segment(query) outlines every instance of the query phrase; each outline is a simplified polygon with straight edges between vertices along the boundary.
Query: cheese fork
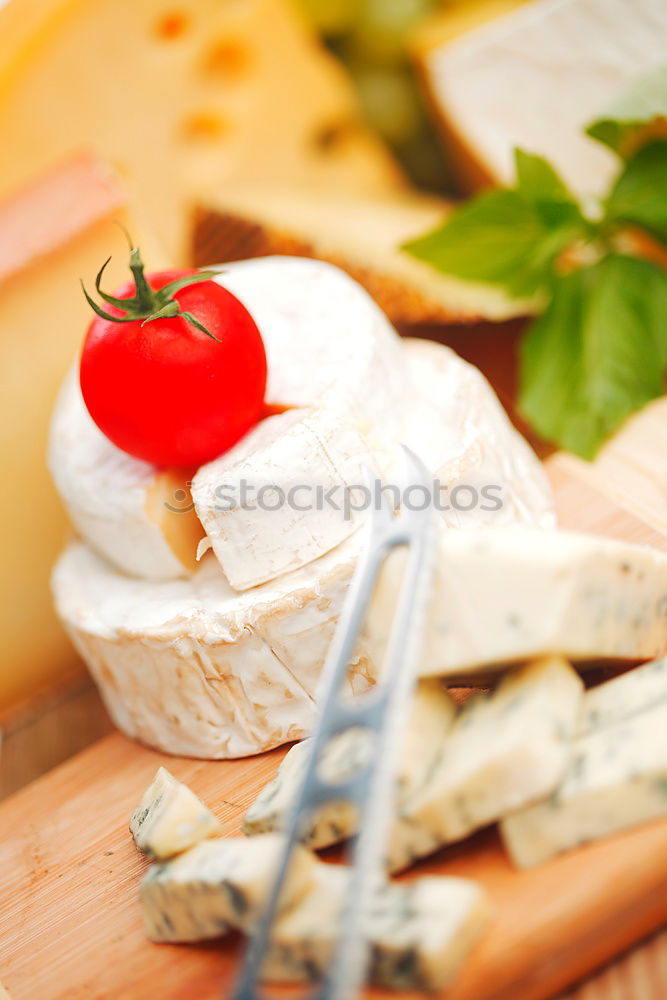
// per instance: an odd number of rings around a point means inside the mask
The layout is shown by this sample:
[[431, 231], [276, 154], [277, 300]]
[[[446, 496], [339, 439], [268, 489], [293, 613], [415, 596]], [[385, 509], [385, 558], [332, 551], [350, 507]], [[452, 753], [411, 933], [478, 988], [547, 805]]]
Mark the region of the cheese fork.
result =
[[[339, 939], [326, 977], [310, 995], [314, 1000], [353, 1000], [365, 981], [369, 960], [369, 945], [364, 932], [374, 897], [386, 877], [384, 859], [391, 819], [396, 755], [413, 688], [431, 584], [433, 544], [433, 479], [415, 454], [403, 446], [403, 498], [417, 490], [426, 500], [418, 509], [403, 504], [396, 515], [381, 490], [366, 525], [367, 537], [323, 671], [318, 718], [300, 788], [286, 826], [284, 847], [265, 909], [250, 940], [232, 1000], [262, 1000], [262, 963], [270, 946], [272, 926], [278, 915], [281, 893], [289, 870], [291, 857], [309, 813], [328, 802], [348, 802], [358, 810], [359, 832], [352, 851], [352, 861], [341, 915]], [[403, 547], [408, 551], [403, 581], [396, 606], [384, 663], [377, 682], [370, 691], [353, 699], [344, 694], [347, 674], [382, 565], [393, 550]], [[351, 728], [367, 732], [370, 751], [343, 780], [330, 783], [320, 769], [322, 757], [330, 741]]]

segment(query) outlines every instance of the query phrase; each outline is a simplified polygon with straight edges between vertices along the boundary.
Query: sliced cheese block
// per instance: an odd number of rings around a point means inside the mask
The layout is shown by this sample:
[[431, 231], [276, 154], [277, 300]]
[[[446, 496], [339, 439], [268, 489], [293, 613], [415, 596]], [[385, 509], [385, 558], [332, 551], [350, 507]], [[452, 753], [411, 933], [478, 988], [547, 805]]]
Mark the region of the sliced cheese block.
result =
[[[422, 682], [417, 687], [399, 759], [397, 796], [400, 802], [418, 790], [441, 751], [441, 747], [455, 716], [455, 702], [438, 682]], [[311, 740], [305, 740], [290, 749], [282, 761], [275, 779], [264, 788], [244, 817], [243, 830], [248, 836], [283, 829], [302, 779], [311, 744]], [[357, 813], [349, 804], [332, 802], [319, 809], [309, 820], [303, 834], [303, 842], [313, 849], [325, 848], [350, 836], [357, 830]], [[340, 780], [347, 769], [358, 767], [364, 757], [365, 743], [363, 731], [352, 729], [340, 736], [325, 749], [320, 767], [334, 780]]]
[[[238, 263], [227, 268], [217, 279], [246, 305], [257, 323], [266, 343], [269, 373], [268, 404], [294, 407], [288, 412], [267, 418], [230, 451], [198, 470], [191, 485], [194, 505], [215, 553], [233, 587], [244, 590], [307, 564], [349, 536], [360, 521], [325, 504], [319, 509], [314, 490], [343, 489], [360, 481], [362, 462], [383, 470], [399, 438], [404, 404], [409, 392], [400, 340], [382, 312], [359, 285], [341, 271], [322, 262], [278, 256]], [[220, 502], [220, 489], [231, 489], [233, 503], [226, 509]], [[241, 488], [244, 483], [252, 490], [247, 504], [242, 499]]]
[[177, 780], [165, 767], [160, 767], [150, 785], [139, 802], [130, 819], [130, 830], [137, 848], [149, 857], [159, 859], [167, 859], [195, 845], [205, 839], [222, 835], [222, 824], [189, 787]]
[[68, 375], [61, 389], [52, 419], [49, 438], [48, 463], [53, 480], [77, 532], [118, 568], [134, 575], [157, 580], [189, 575], [195, 568], [197, 547], [204, 534], [190, 496], [187, 473], [157, 470], [154, 466], [130, 456], [115, 446], [98, 428], [88, 413], [81, 392], [77, 365]]
[[447, 738], [425, 785], [401, 807], [401, 814], [423, 833], [413, 857], [427, 846], [427, 833], [432, 839], [429, 853], [443, 844], [459, 840], [476, 830], [530, 803], [540, 800], [554, 790], [562, 778], [569, 760], [571, 741], [576, 731], [583, 693], [583, 684], [573, 669], [562, 658], [554, 657], [537, 661], [506, 676], [494, 693], [476, 695], [469, 699]]
[[661, 703], [667, 702], [667, 659], [659, 659], [631, 670], [588, 691], [585, 698], [579, 730], [582, 735], [612, 726], [629, 718], [637, 716]]
[[238, 184], [210, 192], [196, 216], [193, 237], [193, 258], [197, 266], [205, 266], [211, 261], [227, 261], [274, 254], [286, 254], [320, 258], [340, 266], [365, 287], [394, 323], [452, 323], [505, 319], [530, 311], [530, 304], [509, 299], [493, 286], [473, 285], [442, 275], [400, 249], [404, 243], [436, 228], [452, 207], [438, 198], [406, 192], [364, 194], [314, 191], [297, 187], [287, 187], [274, 184]]
[[[241, 756], [306, 736], [312, 721], [312, 703], [321, 669], [362, 542], [359, 532], [326, 555], [299, 570], [242, 593], [234, 592], [211, 555], [190, 580], [152, 581], [128, 578], [80, 543], [67, 552], [53, 576], [58, 611], [101, 690], [115, 722], [123, 731], [168, 752], [207, 757]], [[446, 348], [417, 342], [408, 347], [409, 366], [415, 377], [424, 379], [424, 397], [410, 419], [411, 431], [403, 440], [454, 481], [474, 475], [486, 459], [485, 445], [474, 428], [478, 419], [483, 427], [491, 414], [503, 441], [504, 506], [495, 513], [473, 509], [465, 515], [469, 524], [485, 524], [492, 515], [501, 521], [520, 517], [539, 524], [552, 518], [549, 492], [539, 463], [508, 422], [480, 374]], [[385, 646], [376, 629], [363, 639], [353, 673], [354, 686], [361, 691], [373, 680]], [[431, 355], [444, 365], [445, 379], [426, 380]], [[443, 414], [435, 417], [426, 390], [442, 400]], [[452, 418], [463, 433], [443, 433]], [[115, 527], [122, 533], [122, 518]], [[370, 642], [376, 650], [370, 658]]]
[[541, 863], [556, 854], [597, 839], [667, 815], [667, 706], [663, 702], [616, 725], [604, 727], [581, 737], [573, 743], [571, 761], [562, 783], [551, 797], [542, 802], [505, 819], [501, 825], [502, 836], [514, 864], [521, 868], [528, 868]]
[[[0, 162], [0, 196], [74, 147], [91, 147], [121, 167], [130, 191], [166, 243], [171, 265], [186, 262], [193, 203], [204, 193], [237, 178], [266, 178], [363, 191], [388, 190], [403, 186], [403, 178], [380, 141], [362, 123], [353, 90], [340, 65], [328, 55], [286, 0], [254, 0], [231, 3], [208, 0], [166, 6], [162, 0], [11, 0], [0, 8], [0, 132], [10, 154]], [[133, 87], [118, 86], [119, 66]]]
[[[159, 942], [184, 942], [211, 939], [222, 935], [234, 928], [251, 931], [268, 895], [279, 859], [282, 844], [280, 836], [268, 834], [251, 840], [243, 838], [229, 838], [204, 841], [173, 860], [151, 866], [140, 884], [140, 899], [147, 935], [151, 940]], [[282, 908], [294, 904], [309, 888], [314, 878], [315, 858], [304, 848], [296, 847], [281, 898]]]
[[[420, 675], [455, 676], [469, 675], [544, 654], [559, 653], [574, 661], [647, 659], [662, 655], [667, 648], [667, 554], [645, 546], [565, 531], [552, 532], [515, 524], [482, 532], [465, 529], [441, 533], [435, 582]], [[372, 649], [386, 642], [387, 624], [398, 586], [397, 573], [390, 563], [380, 579], [367, 625]]]
[[[118, 572], [83, 543], [72, 543], [55, 568], [53, 582], [57, 610], [77, 649], [88, 666], [118, 727], [129, 735], [169, 753], [206, 758], [242, 757], [306, 736], [312, 723], [313, 704], [321, 669], [336, 626], [358, 551], [353, 539], [311, 566], [241, 595], [231, 590], [214, 558], [209, 554], [192, 578], [167, 581], [143, 581]], [[365, 691], [376, 673], [361, 641], [349, 674], [352, 691]]]
[[[0, 204], [0, 394], [3, 418], [0, 422], [0, 456], [8, 485], [0, 501], [0, 513], [5, 526], [0, 579], [0, 628], [3, 638], [0, 654], [0, 710], [21, 699], [34, 695], [37, 688], [72, 669], [71, 649], [53, 611], [48, 584], [49, 573], [66, 533], [66, 520], [44, 463], [50, 415], [58, 388], [80, 344], [91, 313], [81, 291], [80, 278], [92, 285], [99, 266], [112, 253], [109, 278], [111, 286], [124, 280], [128, 245], [114, 220], [120, 221], [141, 240], [147, 257], [158, 269], [167, 263], [159, 245], [128, 206], [124, 189], [108, 165], [87, 154], [72, 156]], [[11, 157], [3, 156], [0, 171]]]
[[[471, 880], [432, 876], [401, 884], [386, 884], [373, 901], [366, 929], [371, 950], [369, 980], [377, 986], [395, 990], [439, 990], [448, 986], [489, 924], [491, 909], [482, 887]], [[346, 867], [319, 863], [316, 868], [313, 885], [301, 899], [278, 918], [272, 932], [272, 943], [263, 968], [263, 979], [270, 981], [306, 981], [320, 977], [327, 971], [339, 934], [339, 921], [348, 873]]]
[[536, 0], [462, 36], [424, 47], [417, 55], [432, 102], [446, 132], [464, 152], [469, 180], [478, 181], [482, 178], [505, 184], [514, 181], [513, 151], [516, 146], [547, 157], [574, 190], [584, 195], [604, 193], [618, 168], [618, 161], [607, 148], [584, 135], [583, 131], [632, 80], [665, 63], [663, 39], [667, 31], [667, 7], [662, 0], [634, 0], [630, 17], [626, 0]]

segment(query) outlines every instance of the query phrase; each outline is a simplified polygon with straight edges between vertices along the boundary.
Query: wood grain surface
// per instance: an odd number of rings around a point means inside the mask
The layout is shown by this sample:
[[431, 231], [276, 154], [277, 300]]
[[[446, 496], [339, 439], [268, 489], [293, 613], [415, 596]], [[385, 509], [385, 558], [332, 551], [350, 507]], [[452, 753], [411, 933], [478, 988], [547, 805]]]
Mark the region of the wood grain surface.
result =
[[[114, 998], [177, 1000], [190, 996], [202, 1000], [229, 996], [240, 940], [232, 938], [204, 946], [153, 945], [144, 938], [136, 885], [146, 864], [133, 847], [127, 828], [130, 812], [159, 764], [165, 764], [213, 807], [231, 834], [238, 832], [240, 819], [261, 786], [273, 776], [284, 750], [241, 761], [205, 762], [166, 757], [113, 734], [0, 804], [0, 979], [14, 1000], [103, 1000]], [[413, 869], [409, 874], [450, 873], [476, 877], [486, 886], [497, 908], [494, 924], [448, 995], [449, 1000], [543, 1000], [554, 995], [667, 922], [667, 820], [582, 848], [527, 873], [512, 870], [492, 829], [444, 851]], [[562, 525], [667, 548], [667, 536], [600, 493], [575, 461], [557, 455], [546, 464], [555, 487]], [[639, 994], [593, 992], [594, 1000], [645, 1000]], [[367, 998], [385, 997], [380, 991], [368, 991]]]

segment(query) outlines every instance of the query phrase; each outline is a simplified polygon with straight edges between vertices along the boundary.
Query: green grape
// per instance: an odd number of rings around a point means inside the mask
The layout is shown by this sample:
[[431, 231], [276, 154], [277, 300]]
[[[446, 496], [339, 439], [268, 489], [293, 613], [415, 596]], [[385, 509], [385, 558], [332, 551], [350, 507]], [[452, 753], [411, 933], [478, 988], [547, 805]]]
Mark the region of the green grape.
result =
[[401, 143], [420, 128], [420, 109], [415, 99], [414, 89], [408, 72], [402, 68], [369, 67], [352, 71], [359, 90], [364, 111], [368, 120], [390, 143]]
[[437, 6], [437, 0], [360, 0], [357, 20], [353, 30], [351, 44], [358, 54], [376, 62], [399, 63], [404, 60], [406, 36], [415, 25]]
[[359, 14], [360, 0], [299, 0], [301, 7], [317, 29], [326, 36], [333, 37], [344, 35], [353, 29]]

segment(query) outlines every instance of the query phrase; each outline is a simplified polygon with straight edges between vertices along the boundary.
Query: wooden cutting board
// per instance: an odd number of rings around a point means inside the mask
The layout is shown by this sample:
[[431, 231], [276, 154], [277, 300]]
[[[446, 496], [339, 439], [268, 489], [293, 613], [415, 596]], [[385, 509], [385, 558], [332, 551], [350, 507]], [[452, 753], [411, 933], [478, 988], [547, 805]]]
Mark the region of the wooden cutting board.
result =
[[[146, 863], [132, 846], [127, 827], [130, 812], [159, 764], [165, 764], [213, 807], [231, 835], [238, 832], [242, 815], [263, 784], [273, 776], [284, 750], [241, 761], [201, 762], [157, 754], [114, 733], [0, 805], [0, 980], [15, 1000], [183, 1000], [186, 996], [206, 1000], [229, 996], [240, 944], [237, 937], [204, 946], [153, 945], [144, 938], [136, 886]], [[475, 877], [486, 886], [496, 906], [496, 921], [447, 997], [451, 1000], [545, 1000], [667, 921], [667, 820], [579, 849], [530, 872], [514, 872], [506, 858], [492, 829], [419, 865], [409, 874], [444, 873]], [[572, 459], [558, 455], [547, 464], [554, 483], [562, 525], [667, 548], [667, 536], [606, 498], [586, 469]], [[392, 996], [378, 991], [367, 991], [368, 1000]]]

